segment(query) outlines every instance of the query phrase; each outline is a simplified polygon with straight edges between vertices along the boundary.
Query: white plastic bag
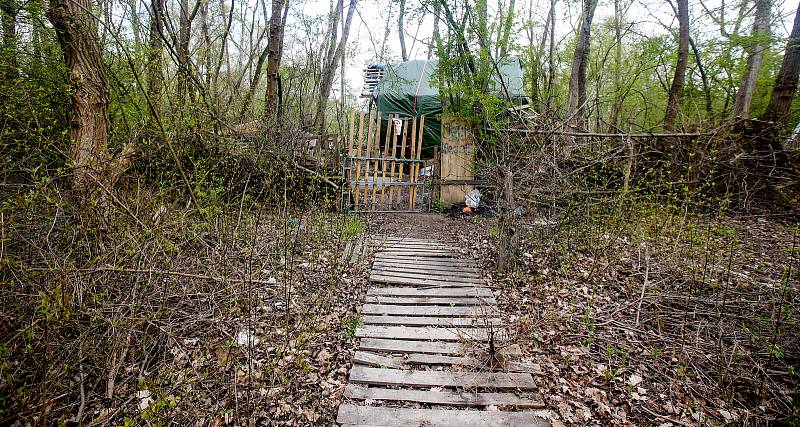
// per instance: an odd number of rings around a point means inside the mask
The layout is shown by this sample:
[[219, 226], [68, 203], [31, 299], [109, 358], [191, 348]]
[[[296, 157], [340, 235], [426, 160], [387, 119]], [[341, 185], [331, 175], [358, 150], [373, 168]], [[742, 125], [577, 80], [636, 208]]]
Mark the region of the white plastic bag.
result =
[[481, 193], [480, 193], [479, 189], [475, 189], [469, 193], [465, 197], [465, 204], [472, 209], [477, 208], [480, 204]]

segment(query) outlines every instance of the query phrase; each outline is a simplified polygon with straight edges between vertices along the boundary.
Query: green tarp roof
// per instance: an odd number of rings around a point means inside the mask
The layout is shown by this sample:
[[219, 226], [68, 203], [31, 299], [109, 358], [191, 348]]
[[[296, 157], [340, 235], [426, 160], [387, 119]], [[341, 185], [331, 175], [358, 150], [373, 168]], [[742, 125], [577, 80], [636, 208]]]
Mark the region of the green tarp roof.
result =
[[[377, 109], [381, 112], [382, 118], [386, 121], [388, 114], [399, 114], [405, 117], [425, 115], [424, 148], [440, 144], [440, 116], [442, 109], [436, 73], [438, 60], [414, 60], [396, 64], [386, 65], [384, 75], [375, 91]], [[506, 90], [512, 102], [519, 103], [525, 98], [522, 73], [522, 65], [520, 59], [512, 58], [498, 65], [503, 84], [494, 72], [491, 93], [501, 98], [506, 98]]]

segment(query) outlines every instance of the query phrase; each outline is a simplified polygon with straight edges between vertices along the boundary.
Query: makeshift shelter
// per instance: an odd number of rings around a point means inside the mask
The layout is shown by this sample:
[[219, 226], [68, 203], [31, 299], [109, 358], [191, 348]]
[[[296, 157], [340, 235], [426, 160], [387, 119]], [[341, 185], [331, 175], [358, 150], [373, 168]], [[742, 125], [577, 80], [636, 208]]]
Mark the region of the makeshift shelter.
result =
[[[416, 117], [425, 116], [423, 146], [426, 152], [441, 143], [441, 122], [442, 104], [440, 96], [437, 72], [438, 60], [414, 60], [396, 64], [371, 66], [367, 69], [381, 69], [380, 80], [369, 88], [374, 88], [371, 95], [381, 113], [383, 121], [387, 120], [389, 114], [398, 114], [403, 117]], [[513, 58], [498, 64], [499, 73], [493, 73], [490, 92], [500, 98], [509, 99], [511, 103], [517, 105], [526, 103], [523, 83], [522, 64], [519, 59]]]

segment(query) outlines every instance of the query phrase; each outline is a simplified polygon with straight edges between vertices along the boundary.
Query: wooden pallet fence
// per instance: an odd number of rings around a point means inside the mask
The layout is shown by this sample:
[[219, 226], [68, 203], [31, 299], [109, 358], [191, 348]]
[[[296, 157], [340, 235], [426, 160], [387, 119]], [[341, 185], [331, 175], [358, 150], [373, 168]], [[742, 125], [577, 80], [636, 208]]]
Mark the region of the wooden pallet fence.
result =
[[[420, 178], [424, 117], [401, 118], [396, 114], [389, 114], [386, 126], [382, 129], [381, 112], [350, 112], [347, 153], [343, 162], [342, 173], [347, 184], [342, 194], [342, 209], [357, 211], [419, 211], [422, 207], [418, 200], [419, 187], [423, 184]], [[399, 121], [399, 127], [395, 127], [395, 121]]]

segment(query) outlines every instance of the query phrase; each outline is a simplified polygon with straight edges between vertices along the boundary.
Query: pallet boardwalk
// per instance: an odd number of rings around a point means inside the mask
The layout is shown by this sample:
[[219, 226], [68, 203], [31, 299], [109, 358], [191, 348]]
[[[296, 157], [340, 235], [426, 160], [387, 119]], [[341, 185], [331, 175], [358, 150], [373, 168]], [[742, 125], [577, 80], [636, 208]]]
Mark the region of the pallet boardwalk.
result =
[[[474, 262], [461, 258], [457, 247], [440, 241], [394, 237], [366, 237], [359, 241], [359, 250], [375, 252], [370, 277], [375, 286], [368, 291], [366, 304], [362, 308], [361, 325], [354, 334], [360, 339], [337, 418], [339, 424], [350, 426], [547, 426], [549, 422], [538, 416], [535, 410], [544, 408], [544, 404], [532, 393], [536, 386], [529, 369], [514, 369], [520, 365], [512, 361], [500, 362], [519, 351], [518, 346], [509, 345], [509, 338], [503, 328], [493, 291], [486, 287]], [[490, 340], [503, 355], [490, 356], [488, 351]], [[499, 365], [512, 369], [496, 369]]]

